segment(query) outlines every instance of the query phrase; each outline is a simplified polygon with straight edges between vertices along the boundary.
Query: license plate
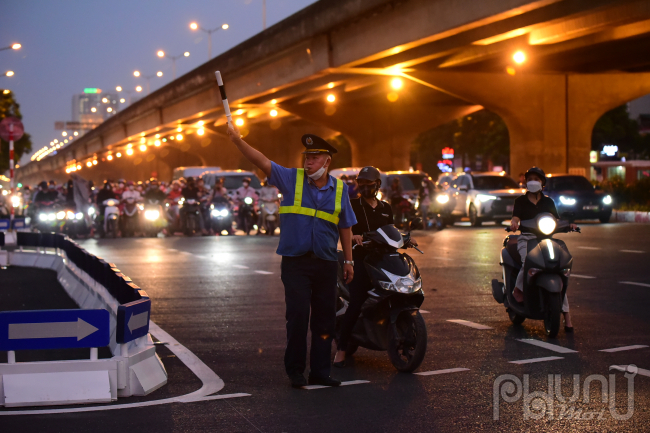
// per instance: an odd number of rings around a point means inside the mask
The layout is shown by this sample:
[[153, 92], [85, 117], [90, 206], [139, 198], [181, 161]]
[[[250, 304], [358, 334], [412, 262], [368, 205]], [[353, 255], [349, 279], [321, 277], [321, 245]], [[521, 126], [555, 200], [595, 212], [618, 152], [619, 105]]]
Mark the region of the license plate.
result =
[[597, 210], [598, 208], [598, 206], [596, 205], [589, 205], [587, 206], [583, 206], [583, 210]]
[[510, 205], [506, 206], [506, 212], [512, 212], [514, 208], [514, 205]]

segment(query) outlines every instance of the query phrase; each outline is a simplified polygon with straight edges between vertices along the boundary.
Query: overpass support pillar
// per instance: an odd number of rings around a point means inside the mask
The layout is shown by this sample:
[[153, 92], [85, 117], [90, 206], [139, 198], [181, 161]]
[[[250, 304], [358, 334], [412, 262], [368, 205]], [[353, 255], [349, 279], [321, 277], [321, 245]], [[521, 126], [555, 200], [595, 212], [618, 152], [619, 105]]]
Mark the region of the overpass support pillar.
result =
[[592, 129], [599, 117], [609, 110], [631, 100], [650, 93], [650, 73], [584, 74], [553, 74], [543, 75], [520, 73], [514, 75], [491, 73], [437, 72], [415, 71], [407, 73], [421, 84], [436, 88], [468, 101], [479, 104], [500, 115], [508, 126], [510, 141], [510, 173], [515, 176], [535, 164], [548, 172], [571, 173], [589, 175]]
[[407, 170], [410, 164], [410, 144], [419, 134], [431, 128], [483, 108], [475, 105], [451, 105], [439, 106], [422, 104], [414, 101], [400, 99], [392, 103], [387, 101], [375, 104], [342, 103], [323, 106], [323, 102], [314, 102], [292, 105], [281, 105], [282, 108], [302, 118], [337, 131], [342, 134], [350, 141], [352, 153], [352, 166], [372, 165], [382, 170]]

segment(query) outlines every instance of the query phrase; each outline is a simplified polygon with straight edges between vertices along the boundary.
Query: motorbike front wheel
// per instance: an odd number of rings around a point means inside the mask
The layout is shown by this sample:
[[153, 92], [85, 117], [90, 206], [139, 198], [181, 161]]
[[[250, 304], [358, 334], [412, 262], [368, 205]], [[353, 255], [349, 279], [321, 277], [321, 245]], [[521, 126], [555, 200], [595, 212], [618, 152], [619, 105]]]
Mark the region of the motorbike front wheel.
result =
[[390, 327], [389, 336], [390, 340], [388, 350], [388, 355], [391, 362], [398, 371], [410, 373], [419, 367], [423, 360], [426, 353], [427, 339], [427, 334], [425, 322], [419, 311], [413, 311], [400, 314], [395, 325]]
[[518, 325], [522, 324], [525, 321], [526, 317], [524, 316], [519, 315], [512, 311], [513, 310], [508, 309], [507, 311], [509, 316], [509, 318], [513, 324]]
[[544, 317], [544, 324], [546, 333], [549, 338], [555, 338], [559, 332], [561, 319], [562, 298], [560, 293], [549, 293], [547, 292], [545, 297], [546, 303], [546, 309]]

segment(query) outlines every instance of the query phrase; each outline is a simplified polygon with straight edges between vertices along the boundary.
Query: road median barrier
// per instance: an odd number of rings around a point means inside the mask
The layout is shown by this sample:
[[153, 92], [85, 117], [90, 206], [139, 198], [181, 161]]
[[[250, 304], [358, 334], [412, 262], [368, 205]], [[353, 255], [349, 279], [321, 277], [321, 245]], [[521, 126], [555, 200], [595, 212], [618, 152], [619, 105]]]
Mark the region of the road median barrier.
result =
[[610, 219], [610, 222], [622, 222], [645, 223], [650, 223], [650, 212], [634, 211], [620, 211], [614, 210]]
[[[0, 365], [0, 404], [7, 407], [93, 403], [107, 403], [121, 397], [146, 395], [167, 384], [167, 374], [149, 334], [151, 298], [113, 264], [88, 252], [63, 234], [17, 232], [16, 250], [0, 252], [0, 265], [42, 268], [55, 271], [59, 283], [80, 309], [66, 310], [0, 311], [0, 350], [7, 351], [8, 362]], [[37, 362], [15, 362], [15, 351], [31, 349], [66, 349], [71, 348], [90, 348], [89, 359]], [[112, 358], [98, 359], [98, 347], [109, 347]], [[0, 246], [4, 245], [4, 238], [0, 232]]]

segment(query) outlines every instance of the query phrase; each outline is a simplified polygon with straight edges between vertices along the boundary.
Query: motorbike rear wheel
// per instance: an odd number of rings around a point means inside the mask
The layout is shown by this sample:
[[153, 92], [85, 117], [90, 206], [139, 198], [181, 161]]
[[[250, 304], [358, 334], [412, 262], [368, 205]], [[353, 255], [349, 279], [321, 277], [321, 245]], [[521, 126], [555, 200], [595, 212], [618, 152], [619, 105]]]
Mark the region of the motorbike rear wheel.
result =
[[561, 319], [562, 298], [560, 293], [549, 293], [547, 292], [545, 296], [546, 305], [546, 309], [544, 317], [544, 325], [547, 336], [551, 338], [555, 338], [559, 332]]
[[507, 311], [509, 316], [509, 318], [513, 324], [518, 325], [522, 324], [525, 321], [526, 317], [524, 316], [519, 315], [512, 311], [513, 310], [508, 309]]
[[398, 371], [410, 373], [419, 367], [423, 360], [426, 353], [427, 341], [427, 332], [425, 322], [419, 311], [412, 311], [400, 314], [395, 325], [390, 327], [389, 336], [390, 340], [388, 350], [388, 355], [391, 362]]

